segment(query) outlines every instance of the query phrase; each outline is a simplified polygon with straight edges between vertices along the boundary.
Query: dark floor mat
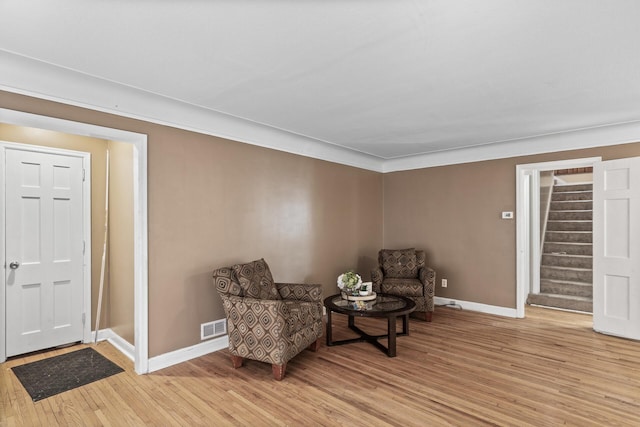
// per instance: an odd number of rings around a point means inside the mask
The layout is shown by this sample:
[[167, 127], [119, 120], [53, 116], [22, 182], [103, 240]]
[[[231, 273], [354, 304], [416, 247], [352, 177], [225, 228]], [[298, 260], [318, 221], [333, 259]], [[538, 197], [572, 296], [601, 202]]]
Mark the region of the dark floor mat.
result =
[[80, 350], [11, 368], [33, 400], [35, 402], [49, 397], [99, 380], [124, 371], [124, 370], [91, 348], [85, 348]]

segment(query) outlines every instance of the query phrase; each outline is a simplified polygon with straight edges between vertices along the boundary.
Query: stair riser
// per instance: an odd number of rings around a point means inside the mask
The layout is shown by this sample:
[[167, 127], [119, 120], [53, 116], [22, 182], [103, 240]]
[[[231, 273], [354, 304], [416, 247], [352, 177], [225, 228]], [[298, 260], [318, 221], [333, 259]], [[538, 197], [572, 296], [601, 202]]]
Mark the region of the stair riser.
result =
[[583, 192], [562, 192], [556, 193], [555, 191], [552, 195], [552, 201], [569, 201], [586, 200], [591, 201], [593, 196], [591, 191], [585, 191]]
[[557, 255], [552, 255], [544, 254], [542, 257], [541, 265], [546, 266], [554, 266], [574, 268], [581, 268], [592, 269], [593, 262], [592, 261], [592, 257], [576, 257]]
[[590, 221], [547, 221], [547, 231], [592, 231], [592, 222]]
[[540, 291], [543, 293], [549, 293], [559, 295], [568, 295], [589, 298], [593, 298], [593, 287], [588, 285], [583, 285], [563, 283], [555, 283], [553, 282], [541, 281], [540, 286]]
[[592, 213], [591, 209], [586, 211], [550, 211], [548, 216], [548, 220], [552, 221], [556, 220], [560, 221], [585, 220], [592, 221]]
[[569, 243], [573, 242], [580, 243], [592, 243], [592, 233], [586, 232], [570, 232], [548, 231], [545, 236], [545, 242], [558, 242]]
[[544, 244], [543, 251], [545, 253], [561, 253], [563, 252], [570, 255], [587, 255], [591, 256], [593, 252], [592, 245], [580, 245], [569, 243], [558, 243], [550, 242]]
[[530, 304], [535, 304], [545, 306], [585, 312], [591, 313], [593, 309], [591, 301], [584, 301], [564, 300], [560, 298], [556, 298], [550, 297], [543, 295], [529, 295], [527, 302]]
[[592, 184], [577, 184], [573, 185], [558, 185], [553, 187], [553, 191], [554, 193], [558, 192], [562, 192], [585, 191], [592, 191]]
[[550, 204], [550, 211], [575, 210], [592, 210], [592, 201], [552, 201]]
[[542, 266], [540, 270], [540, 275], [541, 279], [561, 280], [574, 281], [586, 283], [592, 283], [593, 279], [593, 274], [592, 270], [567, 270], [545, 267], [547, 266]]

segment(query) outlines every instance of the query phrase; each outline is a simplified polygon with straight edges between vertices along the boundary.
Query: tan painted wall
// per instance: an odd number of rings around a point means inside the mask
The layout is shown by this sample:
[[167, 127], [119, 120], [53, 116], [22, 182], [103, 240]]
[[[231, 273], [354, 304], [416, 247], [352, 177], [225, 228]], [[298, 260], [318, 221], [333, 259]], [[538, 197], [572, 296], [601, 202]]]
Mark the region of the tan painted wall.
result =
[[108, 292], [109, 326], [116, 334], [133, 345], [134, 341], [134, 233], [133, 210], [133, 144], [109, 141], [108, 145], [110, 157], [109, 196]]
[[[92, 242], [91, 246], [92, 254], [92, 319], [91, 327], [94, 328], [99, 286], [101, 261], [103, 247], [104, 223], [104, 215], [106, 154], [107, 140], [67, 134], [34, 128], [14, 126], [0, 123], [0, 140], [26, 144], [60, 148], [91, 153], [91, 184], [92, 200], [91, 204], [92, 216]], [[101, 317], [101, 328], [108, 326], [109, 322], [108, 315], [108, 310], [103, 310]]]
[[148, 134], [149, 310], [149, 353], [151, 357], [200, 342], [200, 324], [225, 317], [221, 303], [212, 285], [211, 270], [217, 267], [264, 257], [270, 265], [276, 281], [314, 282], [323, 284], [325, 295], [336, 293], [336, 275], [354, 267], [366, 276], [375, 263], [377, 252], [382, 245], [382, 174], [285, 153], [108, 114], [4, 92], [0, 92], [0, 107]]
[[[437, 270], [436, 296], [512, 308], [516, 308], [516, 220], [501, 220], [500, 211], [516, 211], [516, 165], [599, 156], [605, 160], [619, 158], [640, 156], [640, 143], [615, 146], [471, 163], [384, 174], [384, 247], [397, 248], [414, 246], [427, 250], [428, 264]], [[440, 278], [448, 278], [448, 288], [441, 288]]]

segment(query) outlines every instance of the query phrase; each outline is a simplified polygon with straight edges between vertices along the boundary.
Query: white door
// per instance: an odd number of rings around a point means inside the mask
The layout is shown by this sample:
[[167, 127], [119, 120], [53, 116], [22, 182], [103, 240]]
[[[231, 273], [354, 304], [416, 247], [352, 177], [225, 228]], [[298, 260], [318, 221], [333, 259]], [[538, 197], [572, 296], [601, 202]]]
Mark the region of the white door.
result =
[[593, 304], [593, 329], [599, 332], [634, 339], [640, 339], [640, 157], [595, 163], [594, 168], [594, 186], [593, 225], [594, 253], [593, 276], [594, 293]]
[[83, 241], [82, 158], [14, 149], [7, 149], [5, 158], [6, 164], [5, 194], [6, 242], [5, 276], [6, 296], [6, 357], [83, 340]]

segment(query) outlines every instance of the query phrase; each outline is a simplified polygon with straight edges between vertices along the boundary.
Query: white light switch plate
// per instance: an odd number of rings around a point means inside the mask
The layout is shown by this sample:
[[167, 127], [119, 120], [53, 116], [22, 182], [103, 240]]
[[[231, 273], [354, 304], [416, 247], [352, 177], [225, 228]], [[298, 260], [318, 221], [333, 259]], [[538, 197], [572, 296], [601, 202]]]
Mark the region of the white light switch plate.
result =
[[502, 212], [502, 219], [513, 219], [514, 216], [512, 211], [506, 211]]

